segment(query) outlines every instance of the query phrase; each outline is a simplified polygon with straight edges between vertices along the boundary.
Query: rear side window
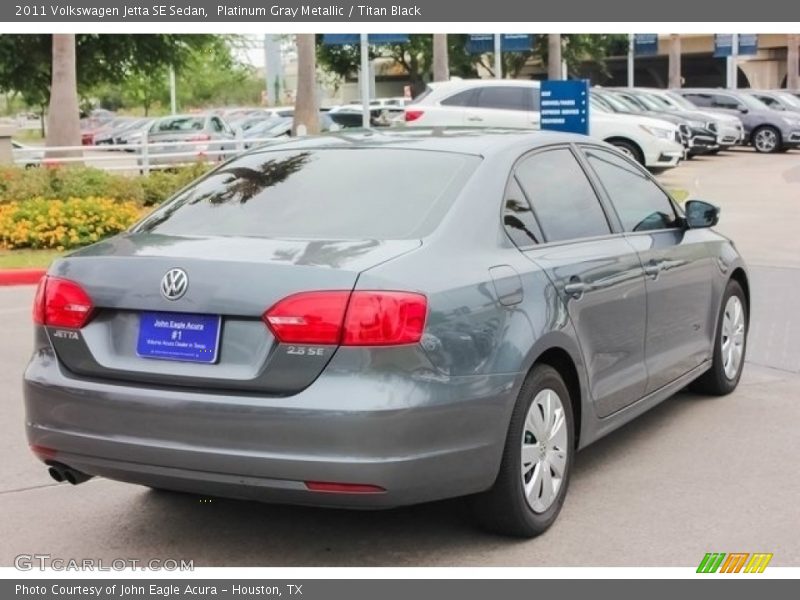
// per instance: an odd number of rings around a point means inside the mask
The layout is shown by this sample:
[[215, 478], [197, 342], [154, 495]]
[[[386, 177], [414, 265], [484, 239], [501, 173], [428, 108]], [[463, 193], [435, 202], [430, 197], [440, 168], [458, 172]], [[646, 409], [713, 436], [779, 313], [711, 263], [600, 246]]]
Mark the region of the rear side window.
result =
[[155, 133], [162, 132], [183, 132], [188, 131], [203, 130], [205, 125], [205, 119], [202, 117], [175, 117], [173, 118], [167, 118], [156, 121], [151, 128], [151, 132]]
[[527, 111], [532, 109], [531, 98], [533, 95], [533, 88], [510, 86], [490, 86], [480, 88], [478, 96], [478, 104], [479, 108]]
[[516, 176], [525, 193], [530, 200], [533, 210], [547, 242], [567, 240], [610, 234], [610, 228], [604, 212], [596, 195], [586, 175], [569, 149], [564, 148], [540, 152], [524, 159], [516, 166]]
[[583, 148], [589, 163], [597, 175], [615, 207], [625, 230], [631, 232], [655, 230], [675, 227], [676, 217], [672, 204], [666, 194], [640, 170], [620, 156], [610, 151], [592, 148]]
[[523, 248], [540, 243], [538, 228], [529, 203], [516, 180], [512, 178], [507, 188], [504, 200], [503, 215], [504, 226], [509, 236], [518, 247]]
[[273, 151], [264, 151], [244, 156], [223, 166], [181, 193], [142, 222], [135, 231], [188, 236], [243, 236], [308, 239], [417, 239], [433, 231], [451, 206], [458, 193], [480, 161], [479, 157], [454, 153], [386, 148], [335, 148]]
[[477, 106], [476, 102], [477, 90], [473, 89], [460, 92], [441, 101], [441, 104], [445, 106]]

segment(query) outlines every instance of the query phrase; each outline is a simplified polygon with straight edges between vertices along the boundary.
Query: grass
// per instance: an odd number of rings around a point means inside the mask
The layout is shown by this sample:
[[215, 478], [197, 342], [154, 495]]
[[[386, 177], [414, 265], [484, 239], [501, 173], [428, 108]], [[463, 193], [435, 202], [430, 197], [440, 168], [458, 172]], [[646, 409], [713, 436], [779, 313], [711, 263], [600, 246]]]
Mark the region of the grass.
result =
[[19, 250], [0, 250], [0, 269], [21, 268], [47, 268], [54, 259], [64, 254], [64, 252], [51, 249], [34, 250], [28, 249], [21, 249]]
[[40, 129], [36, 128], [37, 129], [23, 129], [19, 130], [13, 136], [15, 140], [21, 143], [25, 144], [29, 144], [33, 142], [39, 142], [43, 141]]

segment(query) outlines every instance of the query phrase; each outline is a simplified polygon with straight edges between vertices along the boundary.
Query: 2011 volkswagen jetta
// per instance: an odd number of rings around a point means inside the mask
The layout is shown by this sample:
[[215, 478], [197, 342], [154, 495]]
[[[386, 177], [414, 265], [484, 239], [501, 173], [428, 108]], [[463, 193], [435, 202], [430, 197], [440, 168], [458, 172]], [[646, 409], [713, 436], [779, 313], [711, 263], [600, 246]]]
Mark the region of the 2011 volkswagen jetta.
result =
[[364, 508], [387, 507], [469, 495], [477, 519], [492, 530], [520, 536], [538, 535], [552, 525], [564, 501], [576, 452], [690, 384], [713, 395], [732, 392], [743, 372], [750, 290], [745, 267], [732, 242], [710, 229], [718, 221], [718, 208], [701, 201], [688, 201], [684, 212], [646, 171], [610, 146], [585, 137], [541, 132], [413, 130], [394, 133], [357, 133], [292, 141], [237, 157], [184, 190], [127, 232], [55, 261], [34, 298], [35, 350], [24, 377], [28, 442], [56, 479], [78, 483], [94, 475], [160, 488], [267, 501]]

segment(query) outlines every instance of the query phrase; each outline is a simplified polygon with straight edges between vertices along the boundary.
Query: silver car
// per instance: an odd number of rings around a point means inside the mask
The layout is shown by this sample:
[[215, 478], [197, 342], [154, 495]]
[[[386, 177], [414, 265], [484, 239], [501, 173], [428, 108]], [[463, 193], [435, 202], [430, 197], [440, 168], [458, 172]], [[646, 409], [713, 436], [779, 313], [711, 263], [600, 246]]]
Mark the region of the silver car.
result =
[[518, 536], [537, 536], [554, 522], [564, 502], [577, 452], [690, 384], [708, 394], [726, 394], [736, 389], [744, 362], [750, 301], [748, 273], [732, 242], [713, 230], [720, 210], [704, 201], [689, 201], [683, 210], [646, 171], [611, 146], [583, 136], [549, 133], [412, 130], [389, 133], [360, 132], [291, 141], [241, 155], [187, 188], [127, 232], [57, 260], [39, 286], [34, 305], [35, 348], [24, 378], [28, 443], [56, 480], [79, 483], [95, 475], [157, 488], [266, 501], [357, 508], [383, 508], [467, 495], [477, 520], [491, 530]]
[[234, 154], [236, 149], [236, 131], [221, 117], [214, 114], [186, 114], [160, 118], [153, 121], [142, 140], [147, 140], [147, 147], [139, 149], [138, 163], [140, 167], [150, 166], [155, 167], [192, 163], [197, 161], [222, 162]]

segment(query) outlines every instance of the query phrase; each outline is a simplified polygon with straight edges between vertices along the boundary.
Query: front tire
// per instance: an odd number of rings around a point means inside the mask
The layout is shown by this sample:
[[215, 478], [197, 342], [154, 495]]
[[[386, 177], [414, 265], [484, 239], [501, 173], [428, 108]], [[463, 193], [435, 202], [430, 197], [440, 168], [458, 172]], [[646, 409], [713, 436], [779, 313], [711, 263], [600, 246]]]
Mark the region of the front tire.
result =
[[575, 447], [574, 440], [574, 426], [570, 394], [560, 374], [550, 365], [537, 365], [528, 376], [521, 389], [512, 415], [499, 473], [492, 489], [471, 498], [473, 515], [480, 525], [491, 532], [518, 537], [534, 537], [546, 531], [557, 518], [567, 493]]
[[735, 390], [740, 379], [745, 359], [748, 324], [747, 303], [741, 286], [736, 280], [730, 280], [727, 285], [718, 317], [716, 337], [711, 368], [692, 384], [692, 389], [697, 392], [714, 395], [726, 395]]
[[752, 135], [752, 144], [756, 151], [760, 153], [775, 153], [779, 151], [782, 146], [781, 134], [777, 129], [771, 126], [761, 126], [754, 131]]
[[621, 152], [634, 160], [642, 166], [646, 166], [644, 157], [642, 152], [634, 143], [621, 139], [614, 139], [608, 142], [615, 147]]

